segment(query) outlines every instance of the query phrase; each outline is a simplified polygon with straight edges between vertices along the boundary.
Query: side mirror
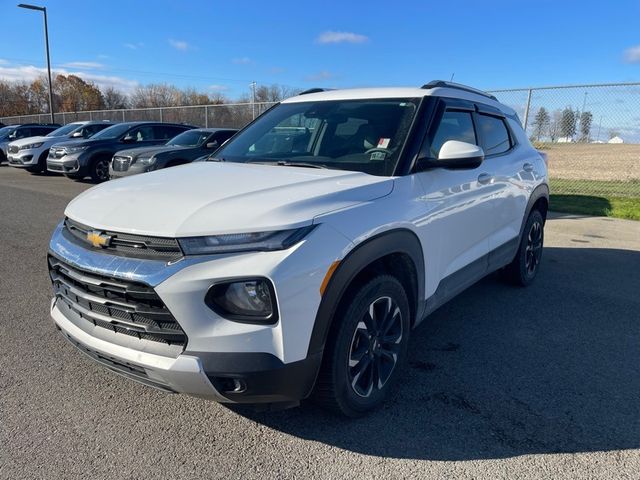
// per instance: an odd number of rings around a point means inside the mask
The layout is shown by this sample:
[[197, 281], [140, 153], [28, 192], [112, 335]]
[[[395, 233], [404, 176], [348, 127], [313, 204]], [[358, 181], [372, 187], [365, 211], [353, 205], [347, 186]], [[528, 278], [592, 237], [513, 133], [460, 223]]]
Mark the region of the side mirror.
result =
[[449, 140], [443, 144], [439, 151], [437, 159], [429, 158], [424, 158], [418, 159], [417, 170], [425, 170], [431, 168], [464, 169], [473, 169], [478, 167], [484, 161], [484, 153], [482, 148], [474, 144], [453, 140]]
[[76, 131], [78, 132], [74, 132], [71, 136], [73, 138], [82, 138], [84, 136], [82, 132], [80, 131]]
[[206, 144], [206, 148], [209, 149], [213, 149], [218, 147], [219, 146], [219, 142], [216, 140], [212, 141], [214, 142], [210, 142]]

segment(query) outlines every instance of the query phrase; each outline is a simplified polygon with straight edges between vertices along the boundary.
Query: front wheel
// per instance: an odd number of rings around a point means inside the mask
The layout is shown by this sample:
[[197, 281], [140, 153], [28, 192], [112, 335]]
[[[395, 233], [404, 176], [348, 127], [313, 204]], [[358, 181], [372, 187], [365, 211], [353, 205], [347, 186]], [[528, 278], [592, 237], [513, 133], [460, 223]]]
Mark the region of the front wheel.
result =
[[90, 173], [91, 178], [94, 182], [99, 183], [109, 180], [109, 160], [106, 158], [99, 158], [93, 162], [91, 166]]
[[530, 214], [527, 220], [520, 243], [518, 251], [513, 261], [505, 268], [504, 272], [508, 281], [516, 285], [527, 286], [533, 282], [538, 272], [542, 256], [544, 239], [544, 220], [541, 213], [537, 210], [533, 210]]
[[392, 391], [406, 359], [410, 327], [410, 310], [406, 293], [400, 282], [394, 277], [387, 275], [379, 275], [350, 294], [351, 301], [334, 320], [325, 350], [322, 368], [317, 381], [314, 397], [318, 403], [346, 416], [358, 417], [379, 406]]

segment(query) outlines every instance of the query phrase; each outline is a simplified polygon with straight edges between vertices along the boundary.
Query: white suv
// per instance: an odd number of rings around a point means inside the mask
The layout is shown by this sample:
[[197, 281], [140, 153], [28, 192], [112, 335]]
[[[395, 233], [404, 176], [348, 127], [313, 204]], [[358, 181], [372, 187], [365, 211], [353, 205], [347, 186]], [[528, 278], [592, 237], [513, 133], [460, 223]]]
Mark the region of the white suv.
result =
[[539, 269], [548, 201], [547, 170], [543, 158], [530, 144], [514, 111], [484, 92], [439, 80], [419, 88], [362, 89], [306, 92], [273, 107], [232, 138], [210, 160], [115, 181], [91, 188], [71, 202], [50, 243], [49, 268], [55, 294], [50, 313], [65, 337], [86, 354], [116, 372], [165, 391], [186, 393], [223, 402], [293, 405], [310, 396], [325, 406], [354, 417], [377, 407], [392, 390], [406, 358], [411, 330], [444, 302], [498, 268], [514, 283], [528, 286]]
[[82, 121], [67, 124], [53, 131], [45, 136], [37, 136], [25, 138], [11, 142], [8, 146], [8, 153], [7, 157], [10, 166], [27, 169], [30, 173], [40, 173], [46, 171], [46, 163], [50, 148], [56, 144], [72, 139], [85, 139], [89, 138], [96, 133], [114, 124], [109, 121]]

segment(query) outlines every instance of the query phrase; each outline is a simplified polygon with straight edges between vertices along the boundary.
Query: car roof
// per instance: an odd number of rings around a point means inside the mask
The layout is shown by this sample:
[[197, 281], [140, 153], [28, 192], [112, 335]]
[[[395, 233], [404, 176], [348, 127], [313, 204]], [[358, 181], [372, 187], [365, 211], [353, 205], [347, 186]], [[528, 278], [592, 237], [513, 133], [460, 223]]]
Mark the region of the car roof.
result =
[[313, 89], [311, 93], [306, 93], [286, 99], [281, 103], [295, 103], [340, 100], [367, 100], [397, 98], [421, 98], [431, 96], [457, 98], [486, 104], [495, 107], [507, 115], [514, 115], [515, 111], [480, 91], [475, 91], [446, 86], [438, 86], [430, 88], [400, 87], [362, 88], [327, 90]]
[[204, 132], [208, 132], [212, 133], [220, 131], [236, 131], [239, 129], [235, 128], [216, 127], [212, 127], [210, 128], [194, 128], [193, 130]]

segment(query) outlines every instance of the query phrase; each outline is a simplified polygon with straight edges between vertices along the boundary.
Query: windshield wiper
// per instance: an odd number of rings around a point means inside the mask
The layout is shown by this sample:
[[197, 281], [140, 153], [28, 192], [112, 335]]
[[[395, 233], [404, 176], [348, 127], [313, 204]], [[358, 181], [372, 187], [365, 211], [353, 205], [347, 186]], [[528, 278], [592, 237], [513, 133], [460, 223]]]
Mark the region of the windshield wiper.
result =
[[313, 163], [303, 162], [293, 162], [281, 160], [273, 161], [252, 161], [246, 163], [256, 164], [273, 165], [282, 166], [299, 167], [308, 168], [327, 169], [326, 165]]

